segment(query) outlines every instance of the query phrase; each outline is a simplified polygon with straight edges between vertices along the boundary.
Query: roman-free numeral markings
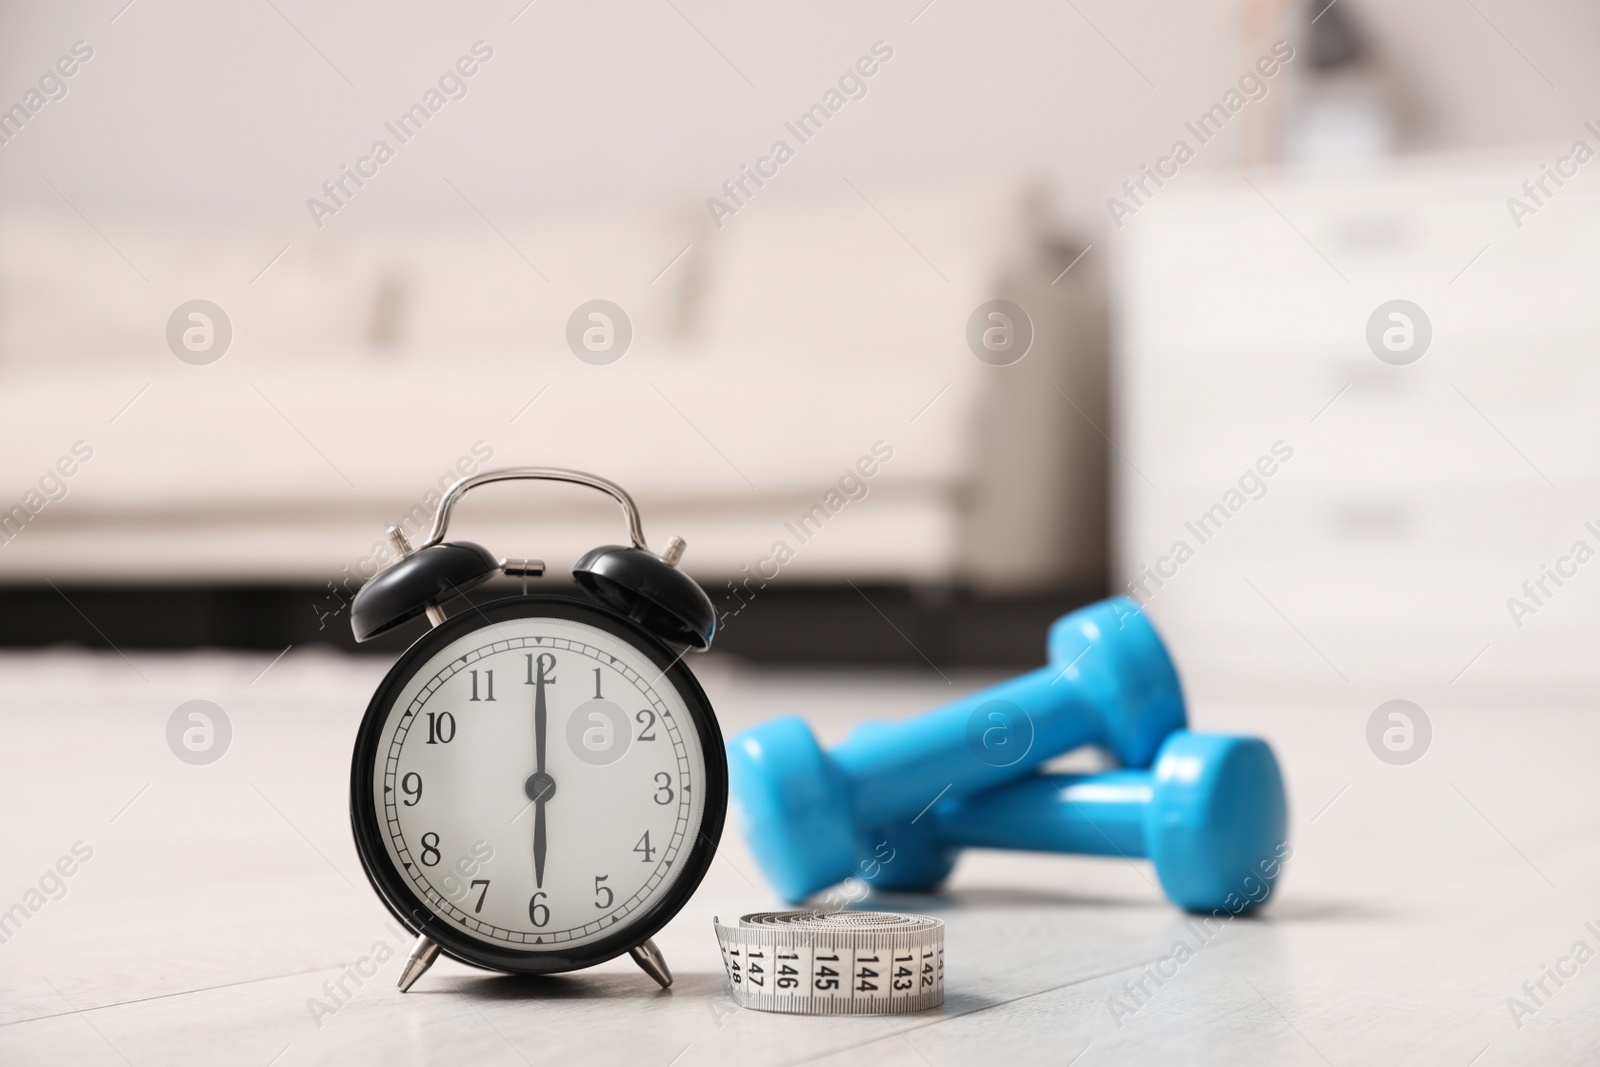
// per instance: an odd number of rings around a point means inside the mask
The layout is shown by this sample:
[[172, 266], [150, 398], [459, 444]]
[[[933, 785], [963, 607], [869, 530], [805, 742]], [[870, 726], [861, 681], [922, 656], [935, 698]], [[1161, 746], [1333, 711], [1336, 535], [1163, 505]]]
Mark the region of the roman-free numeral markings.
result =
[[[594, 671], [593, 694], [585, 683], [580, 694], [569, 691], [569, 698], [607, 700], [606, 689], [622, 686], [615, 698], [620, 701], [634, 700], [627, 695], [637, 686], [646, 706], [634, 705], [634, 742], [658, 742], [662, 725], [668, 728], [670, 746], [677, 751], [677, 767], [683, 767], [683, 745], [678, 736], [677, 717], [664, 707], [644, 679], [628, 663], [592, 645], [529, 635], [518, 650], [515, 640], [508, 649], [486, 647], [452, 658], [417, 698], [405, 718], [421, 726], [426, 718], [426, 729], [411, 733], [414, 745], [420, 733], [426, 745], [451, 745], [460, 728], [460, 719], [453, 710], [427, 710], [426, 703], [437, 692], [439, 699], [448, 697], [452, 689], [442, 689], [452, 674], [464, 675], [466, 694], [462, 694], [460, 681], [452, 690], [463, 703], [499, 702], [494, 675], [506, 669], [504, 661], [494, 668], [473, 661], [504, 651], [523, 651], [529, 688], [551, 687], [546, 692], [558, 703], [562, 687], [554, 685], [558, 660], [570, 670], [587, 669]], [[527, 901], [527, 914], [531, 929], [512, 919], [494, 918], [495, 908], [488, 908], [489, 877], [463, 878], [466, 886], [456, 884], [454, 896], [444, 892], [445, 899], [428, 898], [482, 936], [534, 946], [591, 936], [589, 932], [624, 923], [663, 879], [671, 880], [667, 869], [677, 866], [670, 857], [678, 839], [674, 835], [671, 847], [657, 844], [662, 828], [653, 826], [643, 831], [632, 848], [646, 868], [657, 868], [644, 885], [635, 889], [636, 877], [625, 872], [639, 869], [628, 864], [619, 871], [591, 875], [593, 892], [586, 920], [567, 910], [578, 903], [564, 899], [565, 884], [544, 891], [535, 869], [535, 889]], [[431, 764], [413, 770], [395, 766], [404, 733], [397, 735], [389, 762], [390, 783], [383, 787], [384, 794], [401, 793], [399, 798], [384, 797], [394, 820], [398, 812], [420, 806], [422, 799], [430, 799], [430, 810], [442, 803], [449, 809], [450, 768], [456, 766], [446, 752], [439, 752], [446, 770], [430, 770]], [[691, 784], [686, 778], [681, 781], [679, 769], [661, 770], [638, 768], [628, 776], [637, 783], [624, 792], [633, 797], [641, 784], [649, 793], [654, 811], [669, 810], [687, 801]], [[424, 879], [423, 870], [444, 871], [442, 833], [431, 830], [411, 838], [411, 854], [399, 856], [399, 865], [411, 872], [412, 880]], [[480, 727], [498, 732], [499, 717], [477, 720], [466, 710], [469, 731]], [[601, 665], [584, 667], [567, 661], [562, 649]], [[563, 703], [546, 709], [554, 727], [567, 706]], [[393, 836], [403, 851], [408, 833], [400, 831]], [[430, 812], [404, 816], [407, 821], [420, 815], [433, 822]], [[786, 978], [803, 983], [803, 976], [783, 974]], [[554, 922], [556, 910], [562, 910], [561, 922]], [[418, 882], [426, 890], [433, 879]], [[439, 773], [445, 774], [446, 784], [441, 787]], [[617, 676], [608, 683], [607, 670]], [[481, 744], [485, 739], [469, 737], [471, 741]], [[648, 777], [648, 783], [637, 782], [637, 777]], [[520, 709], [522, 701], [512, 702]], [[612, 882], [620, 875], [622, 883]]]

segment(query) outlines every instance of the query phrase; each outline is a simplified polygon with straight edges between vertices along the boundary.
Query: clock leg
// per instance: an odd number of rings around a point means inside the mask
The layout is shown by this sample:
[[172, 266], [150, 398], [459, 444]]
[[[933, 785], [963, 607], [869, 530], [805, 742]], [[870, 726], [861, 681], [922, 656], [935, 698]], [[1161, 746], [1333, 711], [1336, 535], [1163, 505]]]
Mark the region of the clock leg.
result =
[[672, 975], [661, 952], [652, 939], [630, 950], [629, 954], [635, 962], [663, 988], [668, 988], [673, 983]]
[[419, 938], [409, 955], [398, 983], [398, 988], [401, 993], [407, 992], [414, 984], [434, 963], [440, 952], [440, 947], [425, 935]]

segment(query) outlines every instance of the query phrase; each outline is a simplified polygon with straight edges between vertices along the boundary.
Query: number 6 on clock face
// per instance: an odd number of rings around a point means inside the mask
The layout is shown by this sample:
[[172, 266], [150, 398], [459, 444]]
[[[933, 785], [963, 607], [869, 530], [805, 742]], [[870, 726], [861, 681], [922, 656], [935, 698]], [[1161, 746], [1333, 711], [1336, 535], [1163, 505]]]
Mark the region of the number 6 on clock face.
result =
[[352, 820], [363, 865], [391, 911], [464, 962], [513, 972], [543, 973], [593, 965], [644, 942], [681, 907], [705, 873], [720, 834], [727, 791], [721, 736], [700, 686], [667, 647], [622, 617], [578, 601], [538, 595], [507, 598], [454, 616], [416, 642], [374, 697], [358, 736], [352, 776]]

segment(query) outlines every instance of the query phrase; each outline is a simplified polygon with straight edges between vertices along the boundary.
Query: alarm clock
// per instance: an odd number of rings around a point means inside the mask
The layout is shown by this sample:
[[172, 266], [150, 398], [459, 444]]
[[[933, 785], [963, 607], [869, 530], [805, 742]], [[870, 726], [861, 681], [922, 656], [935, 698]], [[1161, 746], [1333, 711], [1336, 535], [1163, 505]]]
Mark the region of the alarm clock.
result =
[[[711, 646], [716, 616], [706, 593], [677, 567], [685, 543], [673, 537], [659, 555], [647, 549], [637, 505], [619, 485], [591, 474], [555, 468], [519, 467], [485, 471], [455, 482], [442, 497], [427, 541], [413, 550], [398, 527], [388, 532], [400, 558], [368, 581], [353, 599], [351, 621], [356, 641], [365, 641], [424, 614], [432, 625], [396, 662], [370, 700], [357, 734], [351, 772], [350, 813], [357, 852], [369, 881], [394, 917], [418, 937], [398, 982], [408, 991], [440, 954], [476, 967], [518, 974], [546, 974], [588, 967], [626, 953], [665, 988], [672, 974], [651, 938], [690, 899], [715, 854], [724, 822], [728, 786], [723, 743], [713, 709], [682, 657]], [[579, 558], [571, 574], [586, 598], [526, 593], [527, 579], [545, 571], [538, 560], [498, 560], [479, 544], [443, 540], [454, 508], [466, 491], [513, 478], [573, 483], [606, 492], [622, 506], [632, 544], [599, 546]], [[447, 617], [442, 605], [501, 572], [523, 578], [523, 593], [479, 605], [465, 601]]]

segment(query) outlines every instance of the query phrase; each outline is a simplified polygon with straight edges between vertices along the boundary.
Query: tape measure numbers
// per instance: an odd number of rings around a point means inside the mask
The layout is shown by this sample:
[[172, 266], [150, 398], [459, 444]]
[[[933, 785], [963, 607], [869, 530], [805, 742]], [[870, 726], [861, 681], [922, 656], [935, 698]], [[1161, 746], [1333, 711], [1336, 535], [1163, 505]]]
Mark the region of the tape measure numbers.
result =
[[755, 913], [743, 916], [735, 926], [714, 923], [733, 999], [742, 1007], [796, 1014], [884, 1014], [920, 1011], [943, 1004], [944, 923], [931, 917], [879, 912], [825, 912], [811, 910]]

